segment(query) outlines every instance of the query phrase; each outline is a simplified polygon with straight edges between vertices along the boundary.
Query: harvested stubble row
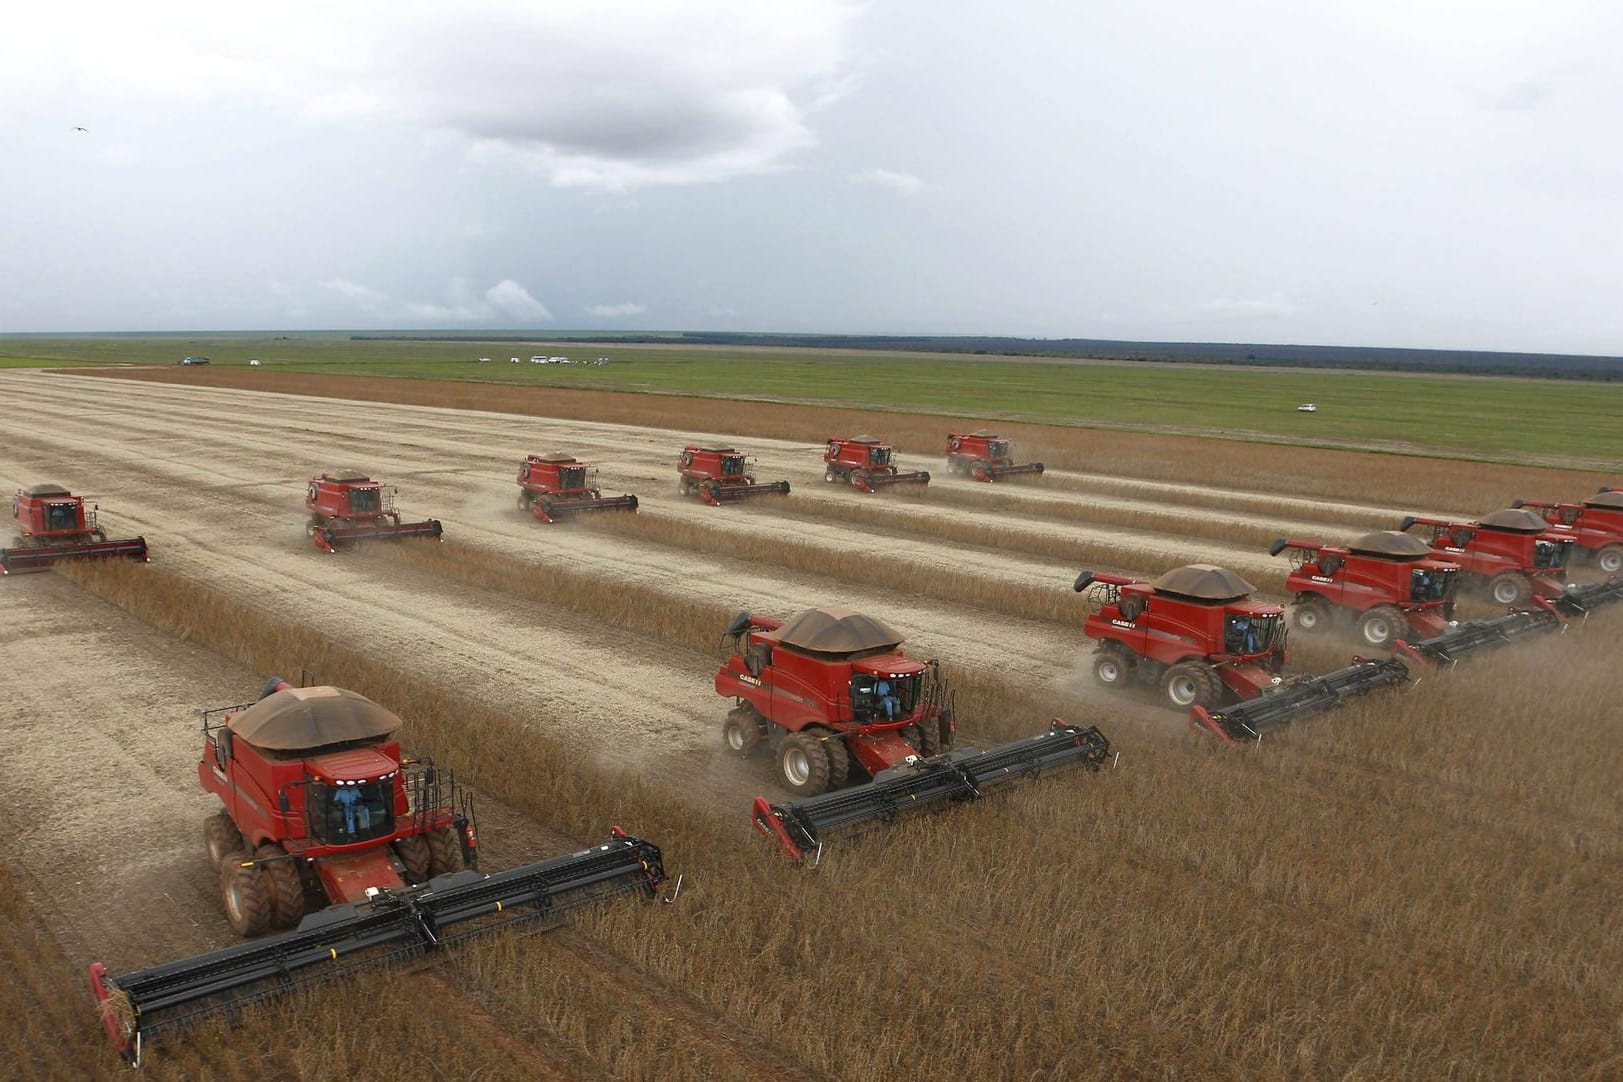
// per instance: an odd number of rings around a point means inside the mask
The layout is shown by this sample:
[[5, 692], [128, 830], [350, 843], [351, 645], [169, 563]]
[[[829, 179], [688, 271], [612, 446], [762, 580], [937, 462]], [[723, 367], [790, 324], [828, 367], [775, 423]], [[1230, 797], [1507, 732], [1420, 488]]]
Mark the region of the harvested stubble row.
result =
[[[80, 581], [155, 621], [264, 669], [304, 662], [393, 704], [410, 719], [412, 741], [471, 772], [480, 786], [573, 833], [615, 817], [661, 825], [658, 839], [690, 881], [681, 904], [670, 910], [617, 907], [584, 915], [577, 927], [657, 979], [776, 1044], [810, 1070], [841, 1078], [996, 1077], [1073, 1078], [1124, 1073], [1243, 1078], [1449, 1076], [1606, 1078], [1622, 1066], [1615, 1024], [1623, 996], [1611, 978], [1623, 961], [1611, 924], [1616, 848], [1592, 851], [1617, 824], [1605, 811], [1618, 765], [1618, 719], [1596, 711], [1618, 621], [1597, 621], [1579, 636], [1504, 657], [1489, 681], [1462, 669], [1401, 700], [1364, 701], [1322, 724], [1244, 756], [1173, 741], [1096, 780], [1031, 786], [978, 809], [905, 823], [891, 833], [843, 841], [816, 875], [791, 873], [744, 839], [738, 822], [643, 781], [606, 775], [547, 742], [544, 718], [525, 725], [479, 702], [427, 685], [187, 582], [99, 567]], [[529, 947], [478, 947], [453, 964], [476, 993], [497, 979], [477, 966], [528, 966]], [[566, 984], [541, 991], [501, 977], [502, 1019], [557, 1010]], [[808, 1026], [857, 994], [872, 1026]], [[1530, 765], [1524, 737], [1533, 718], [1547, 724], [1551, 755]], [[656, 1051], [627, 1049], [606, 1073], [627, 1078]], [[291, 1024], [281, 1046], [312, 1047], [308, 1029]], [[682, 1060], [663, 1077], [701, 1077]], [[1553, 664], [1571, 666], [1571, 679], [1550, 683]], [[1572, 844], [1547, 844], [1551, 821]]]

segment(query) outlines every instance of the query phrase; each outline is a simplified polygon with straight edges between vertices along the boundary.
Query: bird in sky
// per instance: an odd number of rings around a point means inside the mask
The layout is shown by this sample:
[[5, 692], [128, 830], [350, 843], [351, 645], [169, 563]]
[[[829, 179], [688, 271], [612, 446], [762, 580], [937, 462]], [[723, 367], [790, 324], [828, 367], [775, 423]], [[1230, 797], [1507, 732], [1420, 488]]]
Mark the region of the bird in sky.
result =
[[79, 132], [83, 132], [88, 133], [88, 129], [84, 127], [80, 126], [75, 126], [74, 130]]

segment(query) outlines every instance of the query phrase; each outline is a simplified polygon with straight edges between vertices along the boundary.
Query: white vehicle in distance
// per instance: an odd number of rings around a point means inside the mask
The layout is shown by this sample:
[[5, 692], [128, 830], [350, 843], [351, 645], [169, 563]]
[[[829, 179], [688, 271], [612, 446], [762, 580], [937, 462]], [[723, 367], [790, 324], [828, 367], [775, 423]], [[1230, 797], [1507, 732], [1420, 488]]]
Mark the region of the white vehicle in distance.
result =
[[571, 362], [568, 356], [553, 356], [548, 358], [548, 363], [555, 364], [567, 364]]
[[262, 362], [258, 359], [250, 359], [248, 363], [251, 366], [260, 366]]
[[1317, 406], [1313, 403], [1303, 403], [1297, 406], [1297, 412], [1312, 413], [1317, 412]]
[[477, 362], [482, 364], [491, 362], [491, 358], [487, 357], [480, 357]]
[[522, 363], [520, 357], [511, 357], [511, 363], [516, 364]]
[[547, 358], [543, 356], [533, 356], [529, 359], [529, 363], [534, 364], [542, 364], [547, 363]]

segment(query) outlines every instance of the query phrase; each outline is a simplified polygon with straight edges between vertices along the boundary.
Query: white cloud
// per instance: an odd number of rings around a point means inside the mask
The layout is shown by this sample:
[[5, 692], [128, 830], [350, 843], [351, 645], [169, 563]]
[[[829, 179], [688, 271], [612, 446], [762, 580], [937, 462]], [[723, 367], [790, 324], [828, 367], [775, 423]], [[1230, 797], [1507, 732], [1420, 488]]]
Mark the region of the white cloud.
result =
[[31, 5], [12, 15], [0, 44], [0, 101], [26, 102], [42, 116], [61, 115], [61, 107], [138, 96], [199, 104], [217, 101], [266, 106], [307, 119], [381, 119], [461, 137], [477, 161], [513, 159], [557, 185], [623, 190], [649, 185], [694, 183], [778, 170], [816, 141], [806, 115], [849, 91], [849, 38], [859, 10], [847, 0], [658, 0], [606, 5], [596, 0], [551, 0], [543, 4], [474, 0], [450, 6], [423, 0], [329, 4], [292, 0], [267, 19], [256, 9], [174, 0], [161, 6], [104, 5], [88, 20], [72, 5]]
[[414, 324], [511, 323], [526, 324], [553, 320], [551, 312], [520, 283], [507, 278], [476, 296], [465, 279], [457, 278], [448, 285], [448, 301], [398, 300], [380, 290], [344, 279], [332, 279], [321, 283], [323, 288], [348, 303], [350, 307], [370, 315]]
[[1274, 292], [1263, 296], [1248, 298], [1214, 298], [1199, 303], [1196, 307], [1201, 314], [1223, 318], [1244, 318], [1294, 315], [1301, 309], [1278, 292]]
[[600, 304], [589, 306], [586, 311], [593, 316], [610, 318], [644, 314], [648, 308], [641, 303], [629, 301], [613, 304]]
[[853, 182], [881, 187], [903, 196], [909, 196], [919, 193], [925, 186], [925, 182], [915, 174], [881, 168], [872, 168], [852, 174], [850, 178]]

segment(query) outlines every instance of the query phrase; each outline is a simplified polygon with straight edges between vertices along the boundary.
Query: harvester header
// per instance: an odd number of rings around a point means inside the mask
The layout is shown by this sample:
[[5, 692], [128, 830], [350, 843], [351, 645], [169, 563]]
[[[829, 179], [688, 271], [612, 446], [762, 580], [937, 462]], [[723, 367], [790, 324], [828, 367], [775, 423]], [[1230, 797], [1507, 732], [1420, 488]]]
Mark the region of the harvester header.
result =
[[518, 504], [520, 510], [528, 511], [538, 520], [549, 524], [577, 514], [611, 510], [637, 511], [638, 500], [635, 494], [603, 498], [597, 480], [597, 469], [568, 454], [554, 452], [540, 455], [531, 453], [519, 467], [517, 483], [520, 489]]
[[443, 531], [441, 523], [435, 519], [404, 523], [395, 507], [396, 488], [386, 488], [362, 471], [353, 469], [328, 470], [312, 478], [307, 487], [305, 505], [310, 515], [307, 532], [318, 549], [331, 554], [362, 541], [377, 540], [397, 540], [410, 537], [429, 537], [440, 539]]
[[17, 491], [11, 503], [11, 516], [18, 535], [12, 548], [0, 549], [0, 574], [44, 570], [62, 560], [110, 558], [129, 558], [145, 562], [149, 560], [148, 545], [143, 537], [110, 540], [98, 524], [96, 506], [86, 507], [83, 498], [56, 484], [37, 484]]

